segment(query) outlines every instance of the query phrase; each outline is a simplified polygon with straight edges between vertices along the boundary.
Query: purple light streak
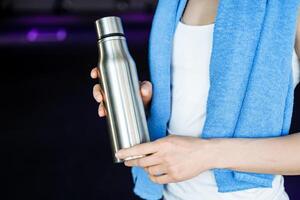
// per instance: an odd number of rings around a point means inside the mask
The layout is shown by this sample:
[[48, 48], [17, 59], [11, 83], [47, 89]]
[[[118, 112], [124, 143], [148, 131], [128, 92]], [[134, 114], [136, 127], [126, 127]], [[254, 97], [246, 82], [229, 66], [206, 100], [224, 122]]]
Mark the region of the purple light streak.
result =
[[36, 40], [38, 36], [38, 31], [35, 29], [30, 30], [27, 34], [27, 37], [26, 37], [29, 42], [33, 42], [36, 41]]
[[61, 29], [57, 31], [56, 34], [56, 39], [59, 41], [63, 41], [67, 38], [67, 34], [66, 30], [62, 29]]
[[29, 31], [28, 32], [26, 38], [28, 42], [61, 42], [67, 39], [67, 32], [66, 30], [62, 28], [53, 30], [40, 30], [36, 28], [34, 28]]

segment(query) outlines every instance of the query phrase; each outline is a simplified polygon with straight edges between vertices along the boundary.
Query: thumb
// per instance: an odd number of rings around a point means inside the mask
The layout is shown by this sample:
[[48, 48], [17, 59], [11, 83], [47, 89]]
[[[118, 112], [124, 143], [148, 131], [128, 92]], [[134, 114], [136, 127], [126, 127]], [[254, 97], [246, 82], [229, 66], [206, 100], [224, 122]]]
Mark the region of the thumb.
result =
[[151, 100], [152, 96], [152, 86], [151, 82], [147, 81], [143, 81], [141, 84], [140, 91], [141, 89], [141, 94], [144, 105], [147, 106]]

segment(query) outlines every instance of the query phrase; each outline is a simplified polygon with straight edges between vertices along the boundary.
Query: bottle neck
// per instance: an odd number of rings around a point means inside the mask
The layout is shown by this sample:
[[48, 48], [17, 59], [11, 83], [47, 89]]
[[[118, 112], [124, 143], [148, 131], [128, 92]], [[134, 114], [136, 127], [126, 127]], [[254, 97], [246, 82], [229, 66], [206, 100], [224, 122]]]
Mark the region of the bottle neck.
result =
[[125, 37], [123, 36], [113, 36], [104, 38], [103, 39], [98, 41], [98, 44], [100, 55], [103, 58], [123, 58], [128, 56], [129, 54], [129, 53]]

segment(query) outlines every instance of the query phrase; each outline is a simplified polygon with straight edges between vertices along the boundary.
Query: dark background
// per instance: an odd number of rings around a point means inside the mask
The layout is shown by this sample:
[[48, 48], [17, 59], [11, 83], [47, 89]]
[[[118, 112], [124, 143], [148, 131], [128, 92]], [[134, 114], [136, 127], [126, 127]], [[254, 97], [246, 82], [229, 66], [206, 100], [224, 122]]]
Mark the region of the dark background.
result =
[[[122, 17], [130, 50], [138, 66], [139, 75], [141, 80], [149, 79], [147, 60], [147, 45], [155, 1], [146, 0], [45, 0], [1, 0], [0, 5], [0, 58], [1, 124], [0, 128], [1, 138], [2, 166], [1, 175], [4, 187], [1, 187], [1, 199], [85, 200], [100, 199], [138, 199], [132, 192], [132, 181], [130, 169], [120, 164], [113, 164], [111, 155], [109, 139], [106, 130], [106, 121], [97, 116], [97, 105], [92, 96], [92, 88], [95, 83], [89, 76], [91, 69], [97, 64], [98, 52], [96, 44], [96, 36], [93, 22], [98, 18], [109, 15], [116, 15]], [[299, 189], [300, 177], [286, 177], [286, 188], [292, 200], [296, 200], [300, 196]], [[299, 131], [300, 109], [296, 102], [291, 133]], [[298, 85], [295, 102], [300, 100]]]

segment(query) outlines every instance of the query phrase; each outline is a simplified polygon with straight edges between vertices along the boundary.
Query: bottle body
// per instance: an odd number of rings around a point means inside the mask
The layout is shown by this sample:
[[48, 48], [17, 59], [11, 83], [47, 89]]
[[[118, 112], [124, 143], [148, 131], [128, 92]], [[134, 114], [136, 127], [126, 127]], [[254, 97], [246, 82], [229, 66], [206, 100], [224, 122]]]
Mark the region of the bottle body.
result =
[[[132, 147], [132, 146], [150, 141], [144, 108], [140, 93], [138, 77], [135, 63], [128, 50], [125, 37], [121, 36], [111, 36], [98, 41], [99, 54], [100, 54], [99, 58], [100, 84], [104, 92], [103, 96], [104, 98], [104, 105], [107, 111], [107, 118], [114, 162], [123, 162], [123, 160], [116, 158], [114, 154], [120, 149]], [[145, 155], [136, 155], [135, 157], [127, 158], [126, 160], [144, 156]]]

